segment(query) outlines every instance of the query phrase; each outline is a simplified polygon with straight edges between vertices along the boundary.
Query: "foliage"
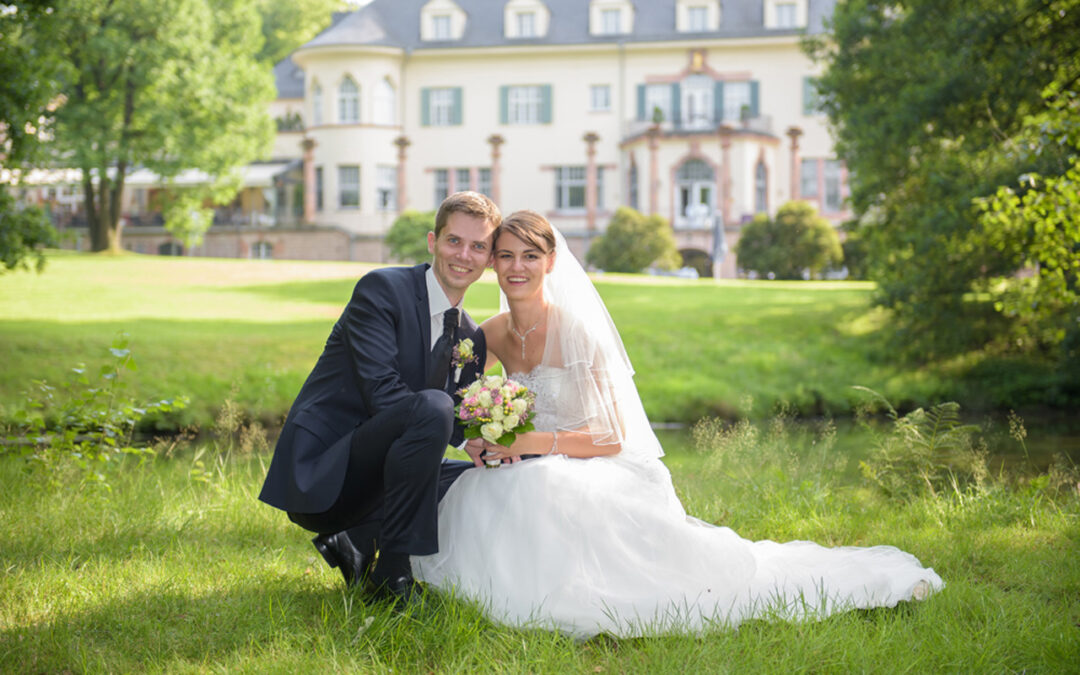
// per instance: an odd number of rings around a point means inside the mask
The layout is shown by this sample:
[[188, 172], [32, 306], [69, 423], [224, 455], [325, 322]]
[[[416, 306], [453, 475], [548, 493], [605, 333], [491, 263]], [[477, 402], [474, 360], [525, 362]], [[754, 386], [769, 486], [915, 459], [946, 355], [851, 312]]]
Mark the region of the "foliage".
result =
[[394, 258], [400, 261], [417, 263], [430, 259], [427, 241], [427, 234], [435, 229], [435, 211], [423, 212], [407, 210], [402, 212], [394, 222], [385, 237], [385, 242]]
[[873, 453], [870, 458], [860, 464], [864, 476], [891, 498], [908, 498], [926, 492], [934, 496], [947, 489], [960, 496], [968, 486], [980, 487], [988, 476], [987, 455], [984, 443], [978, 437], [979, 427], [961, 422], [959, 405], [954, 402], [941, 403], [927, 409], [919, 408], [902, 416], [879, 394], [864, 387], [854, 387], [870, 394], [886, 408], [893, 428], [881, 435], [866, 421], [873, 408], [870, 404], [860, 408], [860, 419], [875, 438]]
[[187, 168], [207, 172], [212, 189], [227, 183], [234, 169], [262, 155], [272, 142], [273, 126], [265, 105], [274, 96], [270, 67], [254, 59], [262, 40], [254, 0], [71, 0], [33, 18], [34, 27], [19, 38], [32, 68], [57, 63], [57, 77], [33, 82], [44, 90], [38, 97], [54, 104], [38, 111], [52, 139], [45, 146], [56, 161], [81, 169], [93, 250], [120, 250], [120, 199], [127, 173], [141, 164], [164, 178], [168, 189], [174, 176]]
[[1065, 162], [1049, 175], [1034, 173], [1021, 176], [1017, 186], [1003, 186], [991, 197], [979, 200], [980, 220], [995, 247], [1020, 261], [1029, 274], [1006, 276], [991, 280], [996, 292], [995, 308], [1015, 322], [1014, 334], [1043, 348], [1063, 346], [1062, 361], [1071, 365], [1080, 377], [1080, 97], [1073, 91], [1058, 92], [1057, 86], [1047, 89], [1048, 109], [1024, 120], [1024, 153], [1033, 157], [1048, 152], [1050, 148], [1070, 148], [1070, 153]]
[[741, 268], [755, 271], [762, 276], [775, 275], [769, 278], [793, 280], [803, 279], [804, 270], [808, 270], [811, 278], [819, 278], [826, 268], [838, 266], [842, 260], [842, 251], [838, 235], [830, 223], [819, 215], [812, 204], [802, 201], [793, 201], [780, 206], [774, 219], [765, 214], [758, 214], [743, 230], [736, 246], [737, 261]]
[[294, 50], [309, 40], [330, 24], [333, 12], [343, 8], [343, 0], [291, 0], [287, 3], [276, 0], [256, 0], [258, 11], [261, 17], [263, 44], [257, 55], [258, 60], [265, 63], [275, 64], [285, 58]]
[[1013, 186], [1017, 175], [1060, 167], [1069, 149], [1047, 145], [1039, 155], [1020, 152], [1016, 140], [1026, 119], [1048, 108], [1040, 92], [1052, 82], [1070, 83], [1080, 76], [1080, 0], [976, 0], [964, 3], [912, 0], [899, 4], [864, 0], [836, 4], [828, 35], [805, 43], [810, 54], [825, 67], [817, 86], [837, 139], [837, 151], [850, 169], [851, 202], [859, 219], [870, 214], [860, 234], [868, 245], [870, 275], [880, 286], [879, 302], [894, 310], [895, 337], [909, 352], [927, 358], [989, 343], [1008, 331], [1013, 318], [995, 312], [1002, 288], [994, 281], [1012, 276], [1026, 262], [1018, 247], [995, 239], [998, 234], [1014, 241], [1013, 233], [996, 233], [973, 205], [973, 200], [994, 194], [1002, 186]]
[[13, 198], [4, 187], [0, 187], [0, 261], [4, 264], [0, 268], [0, 272], [22, 268], [27, 269], [33, 267], [40, 272], [45, 266], [45, 257], [40, 247], [57, 245], [57, 234], [43, 211], [38, 207], [18, 208]]
[[34, 159], [39, 139], [43, 136], [43, 113], [54, 104], [53, 85], [60, 66], [59, 55], [51, 51], [42, 52], [34, 48], [35, 43], [56, 39], [48, 18], [54, 10], [52, 0], [9, 0], [0, 6], [0, 154], [6, 169]]
[[188, 402], [186, 397], [155, 401], [139, 405], [125, 395], [121, 376], [123, 372], [137, 370], [136, 362], [128, 346], [128, 337], [122, 334], [110, 346], [111, 361], [101, 367], [98, 373], [100, 381], [92, 382], [84, 363], [72, 368], [62, 392], [42, 379], [33, 383], [35, 391], [28, 394], [25, 407], [15, 413], [7, 438], [11, 447], [41, 468], [51, 480], [58, 480], [59, 472], [67, 462], [74, 462], [84, 473], [86, 477], [102, 483], [107, 483], [103, 467], [111, 460], [126, 454], [147, 454], [149, 449], [133, 445], [133, 434], [138, 421], [147, 414], [166, 413], [185, 408]]
[[610, 272], [639, 273], [651, 265], [663, 269], [676, 269], [681, 261], [670, 226], [666, 220], [658, 215], [646, 216], [628, 207], [619, 207], [602, 235], [591, 244], [586, 257], [589, 264]]

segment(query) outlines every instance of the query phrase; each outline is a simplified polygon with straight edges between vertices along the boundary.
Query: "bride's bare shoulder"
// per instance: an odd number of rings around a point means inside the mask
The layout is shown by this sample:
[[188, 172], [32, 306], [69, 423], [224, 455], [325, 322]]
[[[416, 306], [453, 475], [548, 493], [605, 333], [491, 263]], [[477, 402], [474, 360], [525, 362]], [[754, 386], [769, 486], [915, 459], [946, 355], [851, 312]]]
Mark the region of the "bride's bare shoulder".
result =
[[506, 332], [506, 323], [509, 312], [502, 312], [491, 317], [481, 323], [480, 328], [484, 330], [485, 336], [489, 341]]

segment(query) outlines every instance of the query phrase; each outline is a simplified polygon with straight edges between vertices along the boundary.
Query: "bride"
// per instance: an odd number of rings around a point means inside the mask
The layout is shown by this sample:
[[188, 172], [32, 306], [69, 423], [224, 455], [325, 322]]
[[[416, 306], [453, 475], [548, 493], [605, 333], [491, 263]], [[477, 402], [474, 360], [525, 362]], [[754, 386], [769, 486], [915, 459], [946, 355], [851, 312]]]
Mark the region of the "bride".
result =
[[[556, 629], [583, 639], [602, 632], [625, 637], [735, 625], [752, 617], [819, 618], [843, 609], [891, 606], [902, 600], [921, 599], [944, 585], [940, 577], [909, 554], [890, 546], [825, 548], [810, 542], [747, 541], [728, 528], [714, 526], [687, 515], [678, 499], [632, 379], [633, 372], [619, 336], [597, 292], [559, 234], [536, 212], [519, 211], [506, 218], [497, 232], [493, 263], [508, 309], [482, 324], [489, 349], [488, 364], [500, 360], [507, 374], [536, 393], [534, 431], [518, 435], [511, 448], [489, 445], [488, 457], [514, 461], [496, 470], [468, 470], [452, 485], [439, 506], [439, 553], [412, 559], [416, 578], [482, 603], [491, 619], [514, 626]], [[522, 455], [541, 456], [518, 462]]]

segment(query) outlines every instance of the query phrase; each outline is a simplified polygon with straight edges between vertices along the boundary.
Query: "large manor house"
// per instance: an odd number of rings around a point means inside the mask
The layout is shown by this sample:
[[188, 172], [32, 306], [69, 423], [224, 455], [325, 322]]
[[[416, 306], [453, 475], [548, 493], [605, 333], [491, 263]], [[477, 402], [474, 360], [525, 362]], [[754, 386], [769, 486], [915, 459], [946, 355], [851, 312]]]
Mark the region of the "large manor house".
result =
[[[383, 237], [402, 210], [432, 210], [451, 192], [468, 189], [488, 194], [505, 213], [526, 207], [540, 212], [561, 230], [579, 256], [602, 231], [621, 205], [667, 218], [686, 259], [707, 260], [721, 277], [737, 275], [733, 249], [742, 226], [759, 213], [772, 213], [788, 199], [810, 200], [834, 224], [845, 218], [846, 174], [814, 96], [815, 66], [799, 47], [804, 34], [820, 34], [836, 0], [375, 0], [353, 11], [336, 15], [331, 25], [275, 67], [278, 98], [269, 105], [279, 128], [271, 157], [241, 169], [244, 187], [232, 205], [220, 208], [203, 243], [188, 251], [162, 228], [160, 215], [150, 210], [159, 179], [145, 170], [132, 173], [126, 187], [123, 245], [141, 253], [391, 262]], [[77, 232], [80, 191], [59, 172], [44, 172], [29, 196], [47, 200], [62, 225], [65, 213]], [[201, 180], [194, 171], [177, 182]]]

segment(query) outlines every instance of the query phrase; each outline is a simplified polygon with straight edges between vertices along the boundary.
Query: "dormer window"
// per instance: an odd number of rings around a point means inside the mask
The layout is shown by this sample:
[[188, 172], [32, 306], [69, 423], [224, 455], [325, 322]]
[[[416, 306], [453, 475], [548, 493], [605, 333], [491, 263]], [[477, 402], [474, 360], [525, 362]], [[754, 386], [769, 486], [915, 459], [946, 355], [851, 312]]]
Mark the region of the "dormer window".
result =
[[451, 37], [451, 18], [449, 14], [432, 15], [432, 40], [449, 40]]
[[808, 0], [764, 0], [764, 19], [766, 28], [782, 30], [789, 30], [805, 28], [808, 22]]
[[504, 36], [509, 39], [526, 38], [539, 38], [546, 35], [550, 18], [550, 14], [543, 0], [511, 0], [504, 5]]
[[634, 8], [630, 0], [591, 0], [590, 7], [590, 34], [596, 36], [609, 36], [627, 34], [632, 32], [634, 16]]
[[719, 0], [677, 0], [676, 9], [676, 29], [680, 32], [696, 33], [714, 31], [719, 29], [721, 17], [721, 4]]
[[536, 37], [536, 16], [534, 12], [519, 12], [517, 15], [517, 29], [518, 37], [527, 38]]
[[421, 39], [425, 41], [448, 41], [461, 39], [465, 29], [466, 16], [463, 10], [452, 0], [430, 0], [422, 7], [420, 21]]

